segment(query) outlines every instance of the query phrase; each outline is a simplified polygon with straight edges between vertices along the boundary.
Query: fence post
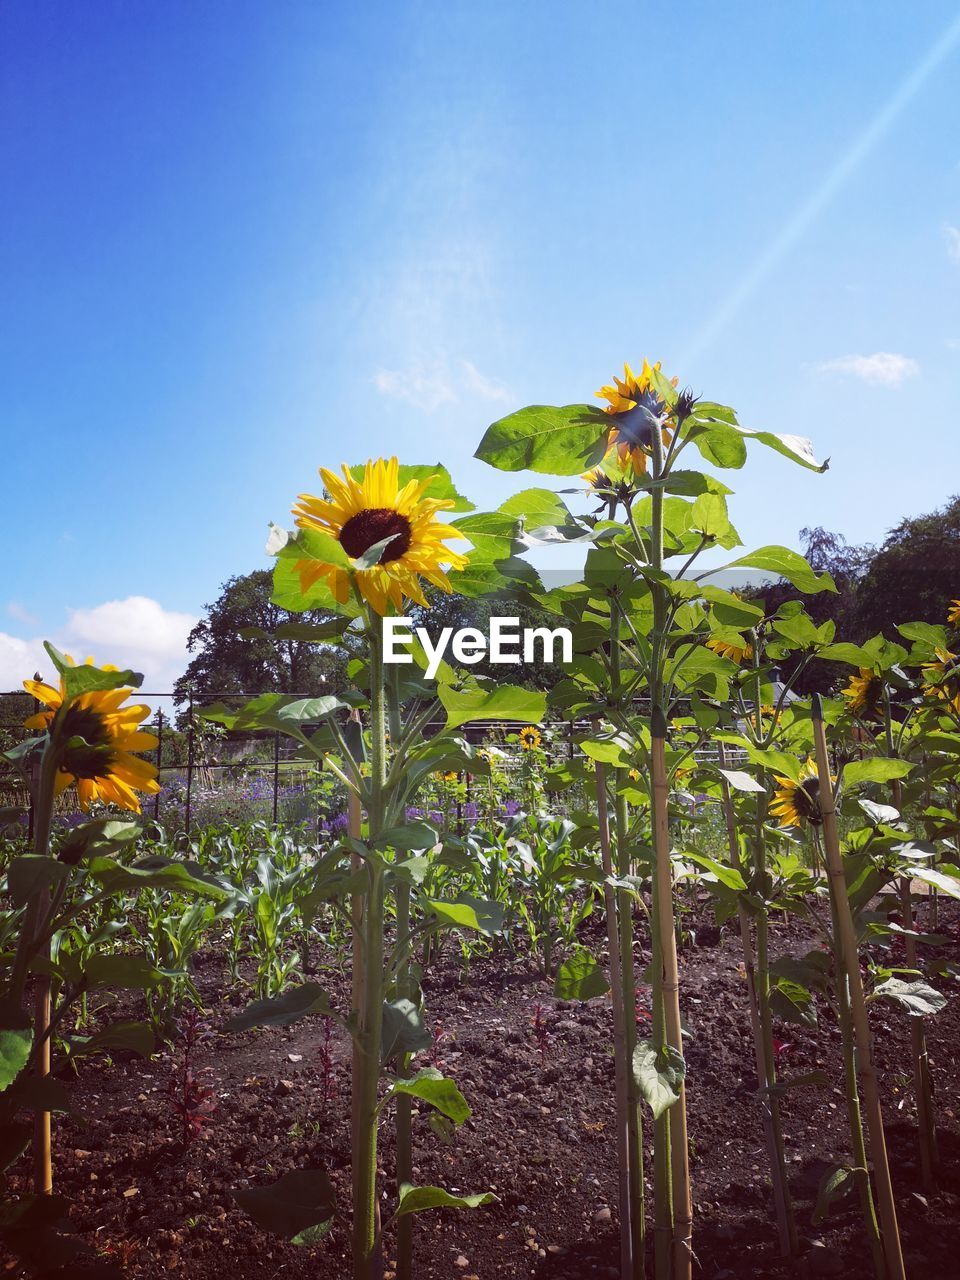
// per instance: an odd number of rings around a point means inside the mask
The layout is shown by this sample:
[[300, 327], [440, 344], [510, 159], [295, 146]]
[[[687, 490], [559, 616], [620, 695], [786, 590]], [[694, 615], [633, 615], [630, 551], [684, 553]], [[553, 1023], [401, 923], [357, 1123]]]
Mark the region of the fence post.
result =
[[280, 755], [280, 736], [279, 731], [275, 731], [274, 740], [273, 781], [273, 791], [272, 822], [276, 826], [278, 818], [279, 763]]
[[194, 763], [194, 727], [193, 696], [192, 687], [188, 692], [189, 703], [188, 708], [188, 749], [187, 772], [187, 783], [185, 807], [185, 826], [186, 834], [189, 835], [191, 828], [192, 804], [192, 787]]

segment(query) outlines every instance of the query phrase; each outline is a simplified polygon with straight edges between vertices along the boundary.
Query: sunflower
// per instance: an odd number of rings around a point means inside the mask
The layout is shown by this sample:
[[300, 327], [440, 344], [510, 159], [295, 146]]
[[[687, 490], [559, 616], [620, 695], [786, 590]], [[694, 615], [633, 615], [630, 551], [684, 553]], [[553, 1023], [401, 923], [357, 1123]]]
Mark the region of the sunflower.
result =
[[752, 644], [745, 641], [740, 645], [715, 638], [706, 640], [706, 647], [721, 656], [729, 659], [738, 665], [753, 657], [754, 650]]
[[804, 821], [816, 826], [821, 825], [823, 817], [820, 799], [820, 787], [817, 766], [809, 757], [801, 768], [799, 782], [780, 775], [774, 775], [778, 785], [770, 811], [771, 815], [776, 816], [781, 827], [801, 827]]
[[858, 675], [851, 676], [849, 683], [840, 693], [847, 700], [849, 712], [866, 719], [874, 717], [878, 714], [883, 695], [884, 681], [872, 669], [861, 667]]
[[945, 619], [949, 625], [960, 630], [960, 599], [952, 600]]
[[[75, 782], [81, 808], [86, 811], [95, 800], [136, 812], [141, 811], [137, 792], [156, 794], [160, 789], [155, 766], [132, 753], [154, 749], [159, 742], [155, 736], [140, 730], [140, 724], [150, 713], [150, 708], [142, 704], [123, 704], [132, 690], [128, 688], [90, 691], [72, 698], [67, 697], [62, 676], [59, 690], [39, 679], [24, 680], [24, 688], [47, 708], [24, 721], [25, 728], [49, 731], [59, 755], [54, 794], [59, 794]], [[92, 658], [88, 658], [85, 665], [92, 665]], [[117, 670], [112, 665], [102, 670]]]
[[533, 750], [539, 747], [542, 741], [542, 737], [538, 729], [532, 726], [527, 726], [520, 730], [518, 736], [519, 741], [524, 750]]
[[458, 782], [460, 775], [455, 771], [445, 771], [442, 776], [444, 781], [450, 783]]
[[924, 664], [922, 670], [926, 681], [925, 696], [948, 704], [947, 708], [956, 716], [960, 717], [960, 656], [940, 647], [935, 649], [936, 661]]
[[659, 362], [651, 368], [645, 358], [639, 376], [634, 373], [628, 364], [624, 364], [624, 379], [614, 376], [614, 385], [605, 385], [596, 393], [597, 397], [609, 401], [604, 411], [616, 420], [607, 433], [607, 450], [615, 449], [622, 464], [631, 466], [637, 476], [646, 474], [647, 460], [652, 453], [653, 429], [660, 429], [663, 445], [669, 445], [673, 429], [664, 424], [670, 413], [665, 403], [653, 388], [653, 374], [661, 369]]
[[[362, 481], [358, 481], [344, 464], [341, 477], [326, 469], [319, 469], [329, 498], [302, 494], [293, 510], [298, 527], [318, 530], [336, 538], [351, 559], [357, 560], [377, 544], [389, 539], [375, 565], [352, 569], [360, 593], [376, 612], [383, 616], [391, 605], [399, 612], [405, 597], [424, 607], [427, 603], [420, 584], [421, 577], [448, 594], [452, 589], [444, 568], [463, 569], [468, 557], [448, 550], [443, 539], [461, 536], [454, 527], [436, 521], [436, 513], [454, 506], [450, 500], [423, 497], [434, 477], [410, 481], [400, 488], [398, 459], [367, 461]], [[304, 592], [324, 577], [338, 602], [344, 603], [349, 595], [350, 577], [337, 565], [303, 560], [296, 565]]]

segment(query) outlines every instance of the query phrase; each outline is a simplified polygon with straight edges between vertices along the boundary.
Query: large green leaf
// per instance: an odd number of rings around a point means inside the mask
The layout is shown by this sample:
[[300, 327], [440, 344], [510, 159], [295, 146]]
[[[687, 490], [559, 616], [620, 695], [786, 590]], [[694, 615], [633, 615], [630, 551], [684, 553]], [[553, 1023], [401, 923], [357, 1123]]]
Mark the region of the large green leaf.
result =
[[0, 1007], [0, 1091], [6, 1090], [24, 1067], [29, 1056], [33, 1040], [33, 1029], [31, 1021], [24, 1011], [5, 1002]]
[[886, 997], [894, 1000], [905, 1008], [913, 1016], [924, 1016], [937, 1013], [947, 1005], [947, 997], [923, 981], [906, 982], [894, 976], [877, 985], [873, 994], [876, 998]]
[[672, 1046], [666, 1045], [659, 1050], [652, 1040], [645, 1039], [639, 1041], [634, 1052], [632, 1065], [634, 1080], [641, 1094], [650, 1107], [655, 1119], [659, 1118], [668, 1108], [678, 1101], [685, 1076], [685, 1062], [681, 1054]]
[[168, 859], [157, 855], [137, 861], [133, 866], [123, 866], [106, 857], [94, 857], [89, 864], [89, 876], [109, 892], [138, 892], [142, 889], [164, 889], [224, 901], [231, 896], [231, 891], [223, 884], [201, 870], [197, 864]]
[[430, 1048], [433, 1042], [432, 1034], [426, 1026], [419, 1008], [409, 999], [403, 998], [383, 1003], [382, 1019], [381, 1061], [386, 1062], [395, 1057], [418, 1052]]
[[558, 999], [586, 1001], [606, 994], [609, 989], [609, 983], [603, 970], [591, 952], [584, 948], [580, 948], [560, 965], [555, 979], [554, 994]]
[[121, 1020], [111, 1024], [88, 1037], [74, 1036], [69, 1037], [68, 1044], [71, 1057], [86, 1056], [106, 1050], [121, 1050], [135, 1053], [144, 1058], [149, 1058], [155, 1050], [155, 1037], [149, 1025], [131, 1020]]
[[343, 604], [337, 600], [325, 576], [321, 576], [311, 586], [304, 588], [301, 576], [302, 566], [332, 566], [346, 575], [352, 563], [337, 539], [314, 529], [299, 529], [294, 536], [274, 527], [274, 531], [267, 549], [276, 556], [271, 602], [289, 611], [298, 613], [316, 609], [352, 617], [358, 616], [362, 610], [353, 593], [349, 591]]
[[84, 823], [70, 831], [63, 840], [58, 851], [60, 860], [68, 864], [75, 865], [85, 858], [115, 854], [133, 844], [140, 835], [142, 828], [138, 822], [104, 818]]
[[335, 1014], [326, 992], [318, 983], [306, 982], [296, 987], [290, 988], [277, 997], [253, 1001], [242, 1012], [231, 1019], [228, 1024], [229, 1030], [242, 1031], [258, 1025], [287, 1025], [305, 1016], [318, 1013], [327, 1016]]
[[130, 670], [106, 670], [90, 664], [71, 665], [66, 656], [61, 653], [49, 642], [44, 642], [44, 646], [63, 682], [68, 700], [92, 691], [104, 691], [127, 687], [139, 688], [143, 680], [143, 675]]
[[782, 546], [771, 545], [759, 548], [729, 563], [725, 568], [754, 568], [770, 572], [788, 581], [800, 591], [809, 594], [825, 591], [836, 591], [836, 586], [828, 573], [817, 574], [800, 554]]
[[514, 471], [528, 469], [542, 474], [571, 475], [581, 473], [601, 460], [605, 452], [605, 436], [611, 424], [611, 418], [597, 407], [583, 404], [564, 406], [528, 406], [492, 424], [486, 432], [474, 456], [501, 470]]
[[32, 854], [28, 854], [13, 859], [9, 866], [7, 881], [9, 893], [14, 906], [23, 906], [38, 892], [58, 885], [70, 876], [70, 868], [54, 858]]
[[423, 897], [422, 902], [424, 909], [430, 911], [445, 923], [455, 927], [467, 928], [479, 932], [484, 936], [491, 937], [503, 930], [504, 910], [502, 903], [478, 898], [463, 892], [455, 899], [448, 900]]
[[439, 1187], [431, 1186], [417, 1187], [405, 1182], [400, 1188], [400, 1197], [397, 1209], [394, 1215], [394, 1219], [432, 1208], [474, 1208], [496, 1202], [498, 1198], [491, 1192], [467, 1195], [453, 1195]]
[[738, 425], [737, 429], [747, 438], [756, 440], [791, 460], [807, 468], [822, 473], [829, 468], [829, 458], [820, 464], [814, 456], [812, 443], [808, 438], [795, 435], [749, 430]]
[[143, 955], [92, 955], [86, 962], [83, 969], [84, 984], [92, 989], [115, 987], [140, 990], [152, 989], [166, 981], [168, 975], [156, 967]]
[[401, 1094], [416, 1098], [427, 1103], [459, 1125], [469, 1118], [472, 1111], [454, 1082], [435, 1068], [429, 1067], [420, 1071], [414, 1076], [408, 1079], [399, 1079], [392, 1082], [389, 1091], [390, 1096]]
[[336, 1192], [328, 1176], [323, 1170], [303, 1169], [288, 1172], [273, 1184], [237, 1190], [234, 1194], [238, 1203], [259, 1226], [297, 1245], [315, 1244], [329, 1230], [336, 1209]]
[[510, 720], [533, 724], [541, 722], [546, 712], [546, 694], [510, 685], [488, 684], [482, 685], [468, 677], [459, 686], [441, 685], [438, 690], [439, 699], [447, 713], [446, 728], [453, 729], [476, 720]]
[[911, 772], [913, 766], [906, 761], [880, 757], [871, 759], [852, 761], [843, 767], [843, 781], [846, 788], [867, 783], [881, 783], [904, 777]]
[[690, 436], [703, 457], [712, 464], [727, 469], [739, 469], [745, 464], [747, 453], [742, 434], [739, 429], [724, 423], [704, 423], [698, 421], [695, 426], [683, 433]]

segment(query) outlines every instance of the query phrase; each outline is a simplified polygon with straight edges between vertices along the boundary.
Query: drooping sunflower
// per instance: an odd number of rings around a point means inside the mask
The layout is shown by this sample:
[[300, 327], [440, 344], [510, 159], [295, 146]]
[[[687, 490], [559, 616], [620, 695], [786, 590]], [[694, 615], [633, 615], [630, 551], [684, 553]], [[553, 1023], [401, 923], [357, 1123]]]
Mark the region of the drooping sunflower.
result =
[[852, 713], [866, 719], [875, 718], [879, 713], [880, 705], [882, 701], [884, 684], [882, 678], [871, 669], [861, 667], [858, 675], [851, 676], [849, 683], [841, 692], [843, 697], [847, 700], [848, 708]]
[[653, 431], [659, 429], [664, 446], [669, 445], [673, 428], [668, 424], [669, 412], [666, 404], [653, 387], [653, 374], [660, 369], [660, 362], [651, 367], [644, 358], [640, 374], [636, 375], [628, 364], [624, 364], [624, 379], [614, 376], [613, 385], [605, 385], [596, 393], [597, 397], [609, 401], [604, 411], [615, 420], [607, 435], [607, 450], [615, 449], [622, 464], [631, 467], [637, 476], [645, 474], [653, 443]]
[[[329, 497], [320, 498], [302, 493], [293, 511], [298, 527], [318, 530], [336, 538], [349, 557], [356, 561], [377, 544], [390, 538], [374, 565], [352, 570], [360, 593], [379, 615], [385, 614], [390, 604], [399, 612], [405, 597], [424, 607], [427, 603], [420, 584], [421, 577], [448, 594], [452, 591], [445, 569], [462, 569], [468, 562], [467, 556], [447, 549], [444, 539], [462, 537], [454, 527], [436, 521], [437, 512], [453, 507], [450, 500], [423, 497], [433, 477], [410, 481], [400, 487], [398, 459], [367, 461], [362, 480], [358, 481], [344, 464], [341, 477], [323, 467], [319, 471]], [[339, 566], [305, 559], [297, 565], [302, 587], [305, 592], [323, 577], [340, 604], [348, 600], [351, 577]]]
[[753, 657], [753, 645], [746, 641], [741, 645], [716, 638], [711, 638], [706, 641], [706, 647], [720, 655], [729, 659], [739, 665]]
[[537, 748], [541, 745], [542, 737], [538, 729], [532, 726], [526, 726], [519, 731], [518, 738], [520, 743], [524, 750], [532, 750]]
[[801, 827], [804, 822], [814, 826], [820, 826], [823, 820], [818, 773], [815, 762], [809, 757], [801, 768], [799, 781], [775, 774], [777, 789], [769, 812], [777, 818], [781, 827]]
[[922, 670], [926, 682], [924, 690], [925, 696], [947, 704], [946, 708], [954, 715], [960, 717], [960, 656], [946, 649], [939, 647], [935, 649], [936, 661], [924, 664]]
[[[138, 793], [154, 794], [160, 790], [155, 766], [133, 753], [155, 749], [159, 741], [155, 736], [140, 729], [141, 722], [150, 714], [150, 708], [142, 704], [125, 704], [131, 688], [90, 691], [68, 699], [63, 678], [58, 689], [40, 679], [24, 680], [24, 688], [46, 708], [23, 722], [26, 728], [50, 732], [59, 756], [54, 794], [59, 794], [75, 783], [81, 808], [87, 811], [95, 800], [135, 812], [141, 811]], [[112, 665], [103, 670], [117, 670]]]
[[960, 598], [952, 601], [948, 609], [946, 617], [947, 624], [960, 630]]

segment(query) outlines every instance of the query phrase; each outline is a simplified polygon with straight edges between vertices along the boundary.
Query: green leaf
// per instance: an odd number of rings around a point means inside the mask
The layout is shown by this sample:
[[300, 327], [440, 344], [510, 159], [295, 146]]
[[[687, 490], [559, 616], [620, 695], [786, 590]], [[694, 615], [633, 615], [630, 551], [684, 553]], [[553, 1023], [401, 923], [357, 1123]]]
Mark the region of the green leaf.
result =
[[40, 855], [28, 854], [13, 859], [8, 870], [8, 891], [15, 906], [23, 906], [40, 891], [57, 886], [70, 876], [70, 868], [56, 859]]
[[33, 1031], [32, 1022], [23, 1010], [13, 1007], [6, 1000], [0, 1008], [0, 1092], [7, 1089], [25, 1065], [29, 1056], [33, 1040]]
[[83, 969], [84, 984], [91, 989], [109, 987], [144, 990], [158, 986], [167, 980], [168, 975], [156, 967], [143, 955], [110, 955], [102, 954], [90, 956]]
[[853, 761], [845, 765], [843, 771], [843, 781], [845, 788], [868, 783], [884, 783], [896, 778], [902, 778], [911, 772], [913, 766], [906, 761], [879, 757], [873, 759]]
[[775, 574], [789, 582], [799, 590], [807, 594], [825, 591], [837, 591], [832, 579], [828, 573], [817, 574], [800, 554], [782, 546], [771, 545], [759, 548], [728, 564], [725, 568], [756, 568]]
[[497, 421], [488, 428], [476, 452], [476, 457], [501, 470], [514, 471], [526, 469], [550, 475], [575, 475], [600, 462], [605, 452], [605, 438], [611, 424], [610, 416], [597, 407], [583, 404], [564, 406], [528, 406]]
[[138, 822], [106, 818], [89, 821], [71, 830], [59, 846], [59, 857], [65, 863], [75, 865], [85, 858], [95, 856], [106, 856], [117, 853], [135, 842], [143, 830]]
[[40, 1077], [31, 1074], [16, 1081], [3, 1100], [18, 1108], [39, 1112], [75, 1113], [64, 1085], [50, 1076]]
[[372, 843], [372, 847], [405, 851], [431, 850], [438, 842], [438, 834], [436, 828], [424, 822], [411, 821], [402, 826], [396, 826], [383, 830]]
[[244, 1010], [229, 1021], [227, 1025], [229, 1030], [242, 1031], [255, 1026], [286, 1025], [312, 1014], [335, 1016], [326, 991], [317, 983], [307, 982], [291, 988], [276, 997], [254, 1001]]
[[784, 1021], [802, 1025], [816, 1025], [817, 1016], [814, 1002], [811, 992], [798, 983], [782, 977], [775, 979], [771, 986], [770, 1005], [773, 1015]]
[[336, 1192], [328, 1176], [323, 1170], [304, 1169], [288, 1172], [272, 1185], [237, 1190], [234, 1194], [238, 1203], [260, 1227], [297, 1245], [315, 1244], [330, 1228], [336, 1208]]
[[70, 1036], [68, 1042], [71, 1057], [86, 1056], [105, 1050], [121, 1050], [135, 1053], [147, 1059], [153, 1054], [155, 1047], [155, 1040], [153, 1032], [147, 1024], [128, 1020], [122, 1020], [111, 1024], [89, 1037]]
[[408, 1183], [402, 1183], [400, 1189], [400, 1197], [394, 1220], [412, 1213], [434, 1208], [475, 1208], [498, 1201], [498, 1197], [489, 1192], [467, 1195], [453, 1195], [436, 1186], [417, 1187]]
[[739, 792], [765, 794], [765, 787], [747, 772], [737, 770], [719, 769], [718, 771], [726, 780], [730, 787]]
[[659, 1118], [668, 1108], [678, 1101], [685, 1076], [685, 1062], [682, 1056], [674, 1047], [667, 1045], [659, 1050], [652, 1040], [645, 1039], [638, 1042], [633, 1057], [633, 1073], [635, 1082], [643, 1097], [650, 1107], [655, 1120]]
[[684, 434], [692, 438], [701, 455], [711, 464], [727, 469], [740, 469], [746, 461], [747, 451], [742, 434], [738, 428], [724, 423], [707, 423], [698, 420], [692, 428], [685, 430]]
[[89, 865], [89, 876], [109, 892], [138, 892], [144, 888], [168, 890], [223, 901], [231, 896], [230, 890], [211, 876], [201, 872], [197, 864], [167, 859], [158, 855], [140, 860], [131, 867], [121, 866], [110, 858], [93, 858]]
[[388, 1091], [389, 1095], [403, 1094], [424, 1101], [458, 1125], [464, 1123], [471, 1113], [471, 1109], [453, 1081], [445, 1077], [436, 1068], [428, 1067], [420, 1071], [414, 1076], [408, 1079], [399, 1079], [392, 1082]]
[[738, 425], [737, 429], [748, 439], [755, 439], [782, 455], [804, 467], [822, 473], [829, 468], [829, 458], [820, 464], [815, 457], [811, 441], [807, 438], [791, 434], [784, 434], [749, 430]]
[[415, 1053], [430, 1048], [433, 1042], [432, 1034], [425, 1024], [420, 1010], [411, 1000], [403, 998], [384, 1003], [382, 1019], [381, 1061], [385, 1063], [395, 1056]]
[[956, 899], [960, 899], [960, 880], [954, 876], [945, 874], [940, 870], [919, 866], [913, 866], [902, 869], [904, 874], [933, 886], [942, 892]]
[[67, 699], [70, 700], [90, 691], [106, 691], [126, 687], [140, 688], [144, 676], [129, 669], [121, 671], [107, 670], [91, 665], [72, 665], [51, 643], [44, 641], [44, 647], [63, 681]]
[[[448, 501], [453, 504], [446, 510], [452, 513], [466, 512], [474, 509], [474, 504], [458, 491], [446, 467], [439, 463], [433, 464], [401, 464], [398, 471], [398, 482], [401, 489], [411, 480], [423, 481], [429, 478], [430, 482], [423, 492], [423, 497], [438, 500]], [[358, 480], [362, 479], [364, 469], [363, 465], [357, 465], [350, 470]]]
[[891, 998], [907, 1009], [912, 1016], [923, 1016], [937, 1013], [947, 1005], [947, 997], [923, 981], [906, 982], [894, 976], [877, 985], [873, 993], [876, 998]]
[[341, 604], [335, 597], [327, 578], [323, 576], [306, 589], [302, 585], [301, 566], [333, 566], [345, 575], [350, 571], [350, 558], [335, 538], [314, 529], [299, 529], [295, 535], [286, 535], [286, 540], [275, 553], [276, 557], [273, 580], [272, 603], [292, 612], [300, 613], [319, 609], [328, 612], [353, 617], [359, 615], [361, 609], [352, 592], [348, 592], [346, 601]]
[[856, 1169], [846, 1166], [841, 1166], [828, 1170], [822, 1177], [812, 1218], [813, 1225], [817, 1225], [826, 1217], [832, 1203], [842, 1199], [854, 1189]]
[[476, 931], [487, 937], [491, 937], [503, 930], [504, 910], [502, 903], [480, 899], [464, 892], [455, 899], [447, 900], [426, 897], [421, 900], [425, 910], [433, 912], [440, 920], [452, 926], [466, 928]]
[[541, 722], [546, 712], [546, 695], [541, 692], [508, 685], [482, 686], [468, 676], [460, 689], [450, 685], [441, 685], [438, 690], [438, 696], [447, 713], [446, 728], [452, 729], [477, 720], [511, 720], [534, 724]]
[[563, 526], [571, 523], [573, 518], [567, 506], [559, 495], [552, 490], [537, 488], [532, 488], [520, 492], [510, 497], [498, 508], [499, 512], [516, 520], [521, 518], [528, 529], [535, 529], [545, 526]]
[[558, 999], [586, 1001], [606, 994], [609, 989], [609, 983], [603, 970], [594, 956], [586, 948], [580, 948], [560, 965], [555, 979], [554, 994]]

